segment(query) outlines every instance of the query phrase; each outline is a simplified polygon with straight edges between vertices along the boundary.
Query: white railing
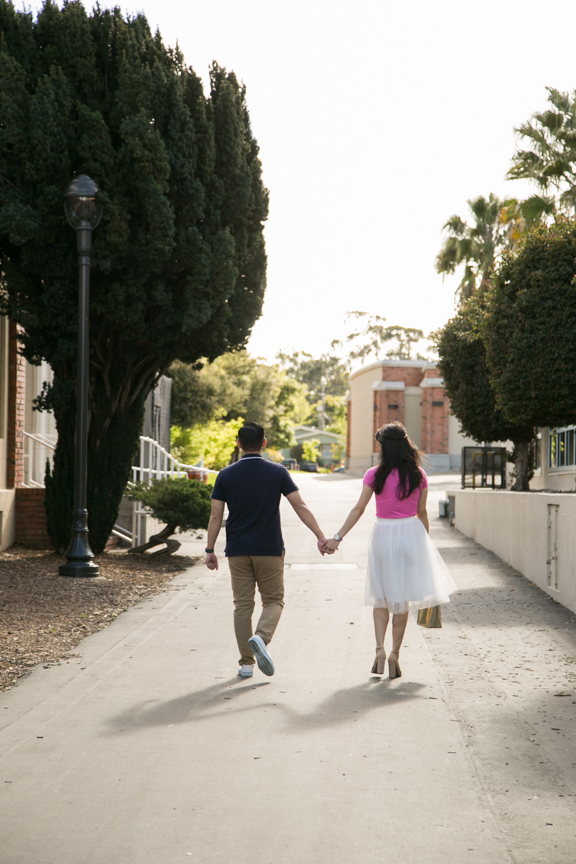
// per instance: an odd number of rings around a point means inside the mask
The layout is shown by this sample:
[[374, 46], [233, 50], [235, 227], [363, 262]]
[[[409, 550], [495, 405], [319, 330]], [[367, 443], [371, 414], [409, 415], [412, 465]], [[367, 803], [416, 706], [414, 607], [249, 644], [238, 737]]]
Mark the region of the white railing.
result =
[[[150, 485], [154, 480], [187, 476], [197, 479], [204, 479], [209, 474], [216, 474], [217, 472], [199, 465], [191, 465], [179, 462], [155, 440], [145, 436], [140, 436], [140, 446], [139, 465], [132, 465], [132, 480]], [[52, 467], [56, 442], [42, 435], [23, 432], [24, 444], [24, 479], [23, 486], [27, 488], [45, 488], [46, 461], [50, 461]], [[117, 524], [112, 531], [115, 535], [135, 546], [145, 542], [146, 516], [150, 516], [150, 511], [142, 507], [141, 502], [132, 502], [131, 530]]]
[[[153, 480], [187, 476], [191, 476], [195, 479], [203, 479], [209, 474], [215, 474], [219, 472], [196, 465], [191, 465], [179, 462], [155, 440], [145, 436], [140, 436], [140, 457], [138, 466], [132, 466], [132, 482], [143, 482], [150, 486]], [[150, 515], [150, 511], [142, 506], [140, 502], [133, 502], [132, 513], [132, 528], [131, 532], [119, 525], [114, 526], [113, 533], [122, 539], [130, 541], [134, 547], [146, 542], [146, 517]]]
[[45, 485], [46, 462], [49, 461], [52, 468], [54, 452], [56, 447], [55, 441], [40, 434], [33, 434], [23, 431], [24, 454], [23, 459], [23, 486], [27, 488], [43, 488]]

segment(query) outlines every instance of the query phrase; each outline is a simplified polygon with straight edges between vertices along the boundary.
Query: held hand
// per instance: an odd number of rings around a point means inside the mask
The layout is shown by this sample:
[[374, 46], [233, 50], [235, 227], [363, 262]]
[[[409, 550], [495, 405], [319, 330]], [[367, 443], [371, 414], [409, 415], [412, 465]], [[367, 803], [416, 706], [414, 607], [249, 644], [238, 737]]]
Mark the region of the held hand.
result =
[[327, 554], [332, 554], [339, 549], [339, 541], [334, 539], [330, 539], [326, 541], [324, 548]]
[[218, 561], [217, 556], [213, 553], [207, 553], [205, 561], [206, 566], [211, 570], [218, 570]]
[[325, 553], [325, 546], [328, 541], [325, 537], [322, 537], [318, 539], [318, 543], [317, 544], [319, 550], [323, 557]]

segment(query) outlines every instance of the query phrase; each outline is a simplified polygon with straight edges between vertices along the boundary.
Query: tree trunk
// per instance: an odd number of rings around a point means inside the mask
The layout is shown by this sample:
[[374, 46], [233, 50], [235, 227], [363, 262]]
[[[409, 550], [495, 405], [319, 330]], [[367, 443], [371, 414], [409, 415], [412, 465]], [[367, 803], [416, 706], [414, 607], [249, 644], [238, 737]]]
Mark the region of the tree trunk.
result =
[[148, 541], [141, 545], [128, 550], [129, 553], [144, 553], [156, 546], [165, 546], [150, 555], [154, 556], [167, 555], [173, 555], [181, 546], [180, 542], [170, 538], [175, 532], [178, 526], [177, 524], [168, 524], [162, 531], [155, 535], [151, 535]]
[[[96, 555], [102, 552], [112, 531], [138, 446], [138, 442], [142, 429], [146, 393], [143, 388], [138, 395], [118, 406], [115, 388], [105, 387], [102, 377], [96, 376], [92, 383], [88, 445], [87, 503], [90, 547]], [[74, 495], [76, 409], [76, 400], [73, 394], [67, 398], [55, 400], [54, 409], [58, 432], [58, 439], [52, 472], [47, 472], [45, 501], [48, 534], [56, 550], [62, 553], [66, 550], [71, 536]], [[65, 381], [61, 392], [70, 393], [69, 382]]]
[[533, 474], [532, 468], [530, 464], [530, 441], [518, 441], [514, 443], [513, 457], [515, 468], [515, 481], [511, 488], [512, 491], [529, 491], [529, 481]]

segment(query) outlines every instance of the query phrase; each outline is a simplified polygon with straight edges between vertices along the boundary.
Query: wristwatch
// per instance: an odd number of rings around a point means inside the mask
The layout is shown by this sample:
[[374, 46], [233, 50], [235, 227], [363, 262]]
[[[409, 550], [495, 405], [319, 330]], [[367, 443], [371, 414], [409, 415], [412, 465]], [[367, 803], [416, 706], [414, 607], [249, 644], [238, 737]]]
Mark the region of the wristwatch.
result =
[[339, 542], [342, 542], [343, 538], [338, 534], [335, 534], [333, 539]]
[[205, 553], [210, 554], [214, 553], [214, 549], [205, 548]]

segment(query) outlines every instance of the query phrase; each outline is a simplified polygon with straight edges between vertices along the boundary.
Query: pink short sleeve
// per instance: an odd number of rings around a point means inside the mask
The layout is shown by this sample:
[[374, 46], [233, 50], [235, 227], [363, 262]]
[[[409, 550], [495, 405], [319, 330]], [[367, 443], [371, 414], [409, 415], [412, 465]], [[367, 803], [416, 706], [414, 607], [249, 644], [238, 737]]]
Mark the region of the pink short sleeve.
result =
[[428, 481], [427, 476], [424, 470], [420, 469], [422, 475], [422, 479], [421, 488], [427, 488], [428, 486]]
[[377, 465], [367, 470], [365, 474], [363, 479], [363, 483], [371, 488], [375, 487], [374, 486], [375, 475], [377, 470]]

